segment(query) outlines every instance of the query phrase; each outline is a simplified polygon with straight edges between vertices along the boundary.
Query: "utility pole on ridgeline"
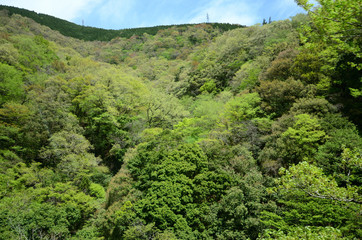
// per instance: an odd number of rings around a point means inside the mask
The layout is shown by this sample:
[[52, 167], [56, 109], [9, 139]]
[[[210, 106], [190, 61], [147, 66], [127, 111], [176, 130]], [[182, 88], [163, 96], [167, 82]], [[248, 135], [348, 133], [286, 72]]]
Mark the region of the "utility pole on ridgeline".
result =
[[209, 23], [209, 14], [207, 12], [207, 17], [206, 15], [207, 21], [205, 22]]

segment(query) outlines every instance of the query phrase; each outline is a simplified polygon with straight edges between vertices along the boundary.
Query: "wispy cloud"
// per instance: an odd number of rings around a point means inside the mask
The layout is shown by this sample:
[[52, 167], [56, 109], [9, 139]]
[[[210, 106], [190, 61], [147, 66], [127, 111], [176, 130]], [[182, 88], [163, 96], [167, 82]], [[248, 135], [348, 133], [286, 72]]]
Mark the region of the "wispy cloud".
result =
[[76, 18], [84, 12], [86, 13], [90, 11], [97, 3], [101, 2], [101, 0], [30, 0], [1, 0], [1, 4], [11, 6], [15, 6], [35, 11], [39, 13], [43, 13], [71, 21]]

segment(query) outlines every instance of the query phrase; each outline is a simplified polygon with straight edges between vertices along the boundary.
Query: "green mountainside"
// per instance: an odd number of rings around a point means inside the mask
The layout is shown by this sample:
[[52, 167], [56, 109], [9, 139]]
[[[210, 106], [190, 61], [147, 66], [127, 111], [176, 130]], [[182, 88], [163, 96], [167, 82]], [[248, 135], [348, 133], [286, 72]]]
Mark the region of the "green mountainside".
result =
[[[137, 36], [141, 36], [145, 33], [151, 35], [155, 35], [159, 30], [168, 29], [174, 25], [164, 26], [160, 26], [139, 28], [116, 30], [108, 30], [104, 29], [85, 26], [78, 25], [65, 20], [60, 19], [55, 17], [44, 14], [38, 13], [24, 9], [2, 5], [0, 5], [0, 10], [7, 10], [10, 15], [17, 14], [33, 19], [37, 23], [47, 26], [53, 30], [58, 31], [65, 36], [71, 37], [83, 40], [90, 41], [98, 40], [99, 41], [109, 41], [116, 37], [129, 38], [135, 35]], [[231, 30], [236, 28], [245, 27], [245, 26], [235, 24], [215, 23], [207, 23], [214, 28], [217, 28], [223, 31]], [[184, 28], [188, 26], [192, 26], [193, 24], [176, 25], [181, 28]]]
[[298, 240], [361, 239], [362, 167], [362, 102], [361, 9], [360, 1], [351, 0], [317, 1], [321, 7], [311, 8], [308, 1], [297, 0], [309, 14], [299, 14], [286, 20], [247, 27], [212, 24], [183, 25], [127, 30], [108, 30], [83, 27], [55, 18], [20, 9], [4, 7], [0, 11], [0, 239], [85, 239], [90, 240], [129, 239], [219, 239]]

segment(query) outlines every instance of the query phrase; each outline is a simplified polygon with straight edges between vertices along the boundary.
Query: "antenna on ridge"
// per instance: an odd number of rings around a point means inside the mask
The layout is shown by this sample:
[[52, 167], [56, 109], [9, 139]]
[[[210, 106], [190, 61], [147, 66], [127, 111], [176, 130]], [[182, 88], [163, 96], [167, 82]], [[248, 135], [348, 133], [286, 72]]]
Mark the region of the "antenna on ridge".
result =
[[206, 19], [207, 21], [205, 22], [209, 23], [209, 14], [207, 12]]
[[82, 26], [84, 26], [84, 19], [82, 19]]

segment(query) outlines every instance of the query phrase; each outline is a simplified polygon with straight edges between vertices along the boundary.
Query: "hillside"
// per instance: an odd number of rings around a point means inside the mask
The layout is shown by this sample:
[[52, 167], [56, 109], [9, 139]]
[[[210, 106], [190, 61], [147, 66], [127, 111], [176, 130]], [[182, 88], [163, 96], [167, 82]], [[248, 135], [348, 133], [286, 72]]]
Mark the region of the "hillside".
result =
[[[7, 9], [0, 12], [0, 239], [205, 239], [312, 239], [361, 239], [362, 163], [361, 111], [362, 107], [360, 11], [358, 1], [338, 0], [323, 2], [319, 9], [307, 9], [308, 15], [299, 14], [289, 19], [268, 24], [228, 29], [209, 24], [166, 26], [143, 29], [130, 29], [127, 37], [118, 35], [122, 30], [89, 29], [76, 36], [83, 27], [48, 16], [17, 9], [11, 15]], [[107, 38], [97, 40], [97, 34], [103, 31]]]
[[[155, 35], [160, 30], [168, 29], [174, 25], [164, 26], [160, 26], [139, 28], [116, 30], [108, 30], [104, 29], [85, 26], [78, 25], [65, 20], [60, 19], [55, 17], [44, 14], [38, 13], [24, 9], [2, 5], [0, 5], [0, 10], [7, 10], [8, 14], [12, 15], [16, 14], [33, 19], [36, 22], [45, 26], [47, 26], [53, 30], [58, 31], [65, 36], [71, 37], [83, 40], [90, 41], [109, 41], [115, 38], [120, 37], [125, 38], [129, 38], [133, 36], [141, 36], [144, 34]], [[214, 28], [218, 28], [222, 31], [226, 31], [241, 27], [246, 27], [241, 25], [220, 23], [207, 23]], [[177, 26], [181, 28], [194, 25], [192, 24], [185, 24]]]

